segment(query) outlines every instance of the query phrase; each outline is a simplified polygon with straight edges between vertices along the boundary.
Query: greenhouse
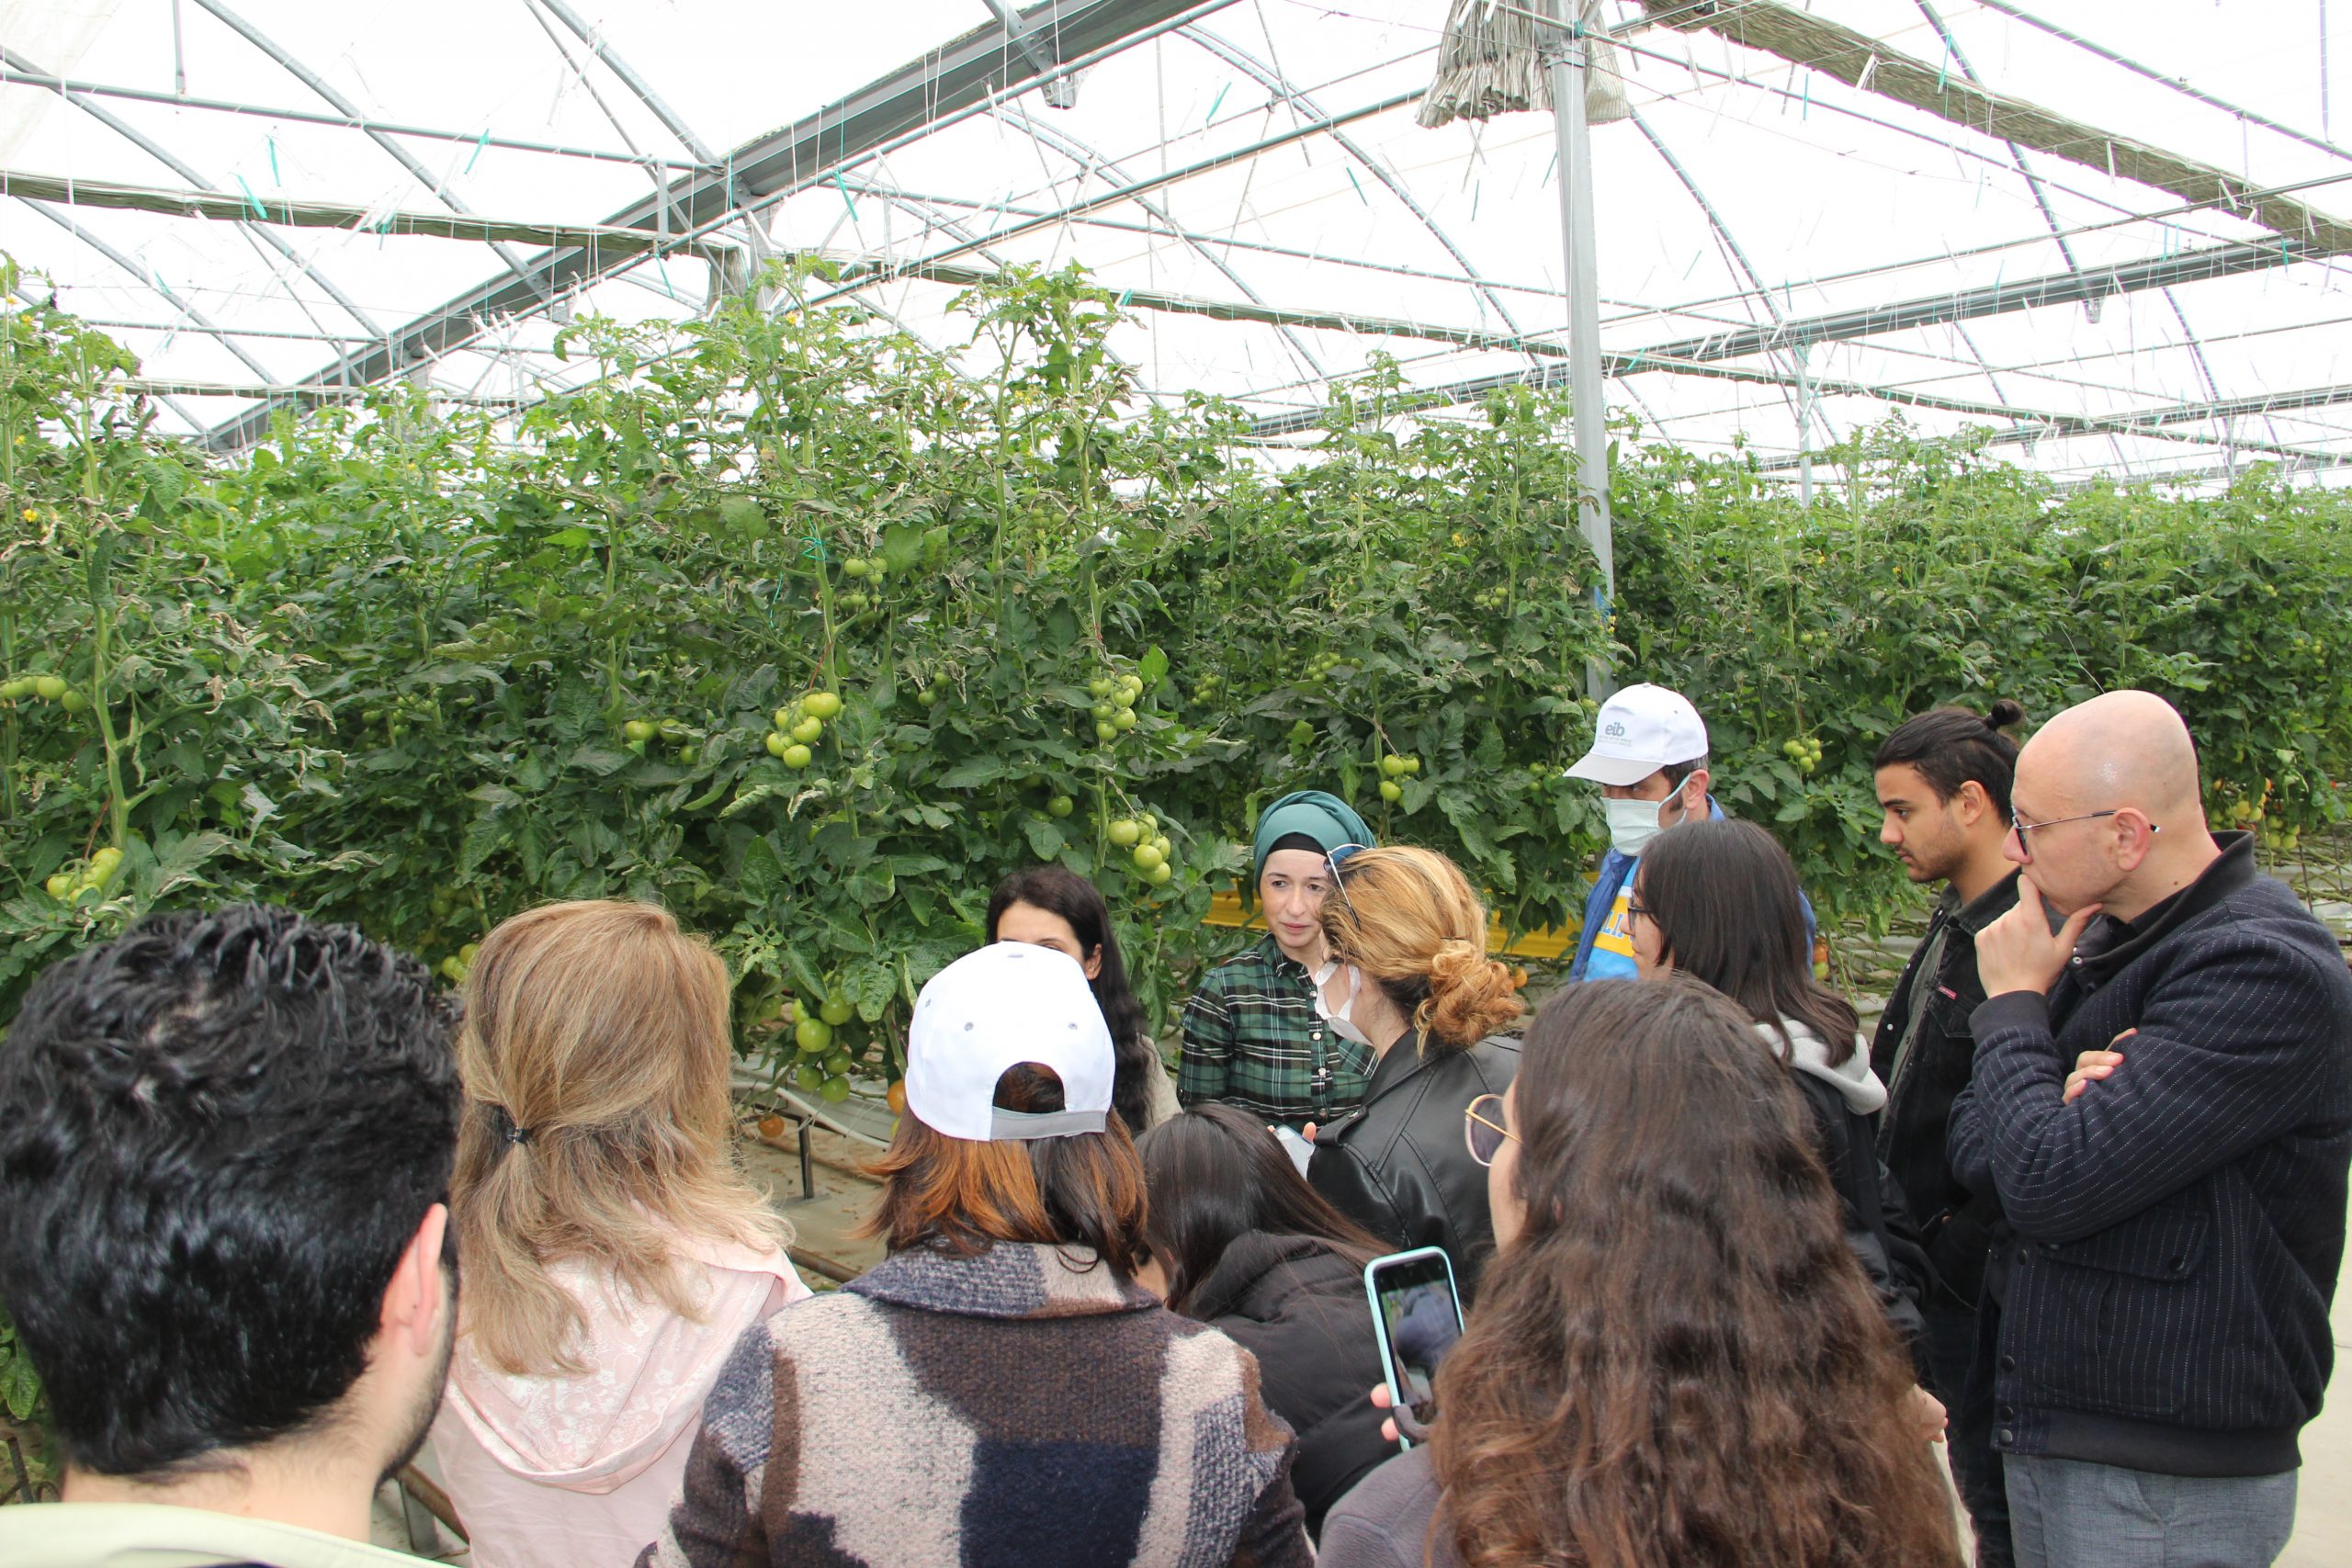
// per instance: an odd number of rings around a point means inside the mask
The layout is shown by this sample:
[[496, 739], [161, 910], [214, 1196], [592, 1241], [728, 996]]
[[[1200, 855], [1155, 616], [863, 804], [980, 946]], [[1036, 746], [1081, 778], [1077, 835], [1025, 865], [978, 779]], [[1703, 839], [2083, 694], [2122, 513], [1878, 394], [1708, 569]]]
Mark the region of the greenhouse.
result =
[[[1072, 1562], [1374, 1562], [1425, 1533], [1397, 1488], [1430, 1476], [1453, 1562], [2151, 1562], [2061, 1465], [2138, 1476], [2175, 1551], [2304, 1568], [2352, 1550], [2352, 1419], [2328, 1405], [2352, 1111], [2352, 138], [2332, 133], [2352, 7], [2300, 0], [878, 0], [829, 7], [686, 0], [0, 0], [0, 1562], [128, 1562], [53, 1520], [234, 1443], [112, 1450], [141, 1417], [95, 1387], [165, 1388], [174, 1369], [67, 1328], [168, 1321], [144, 1274], [263, 1314], [329, 1289], [131, 1234], [112, 1191], [214, 1190], [134, 1167], [142, 1136], [192, 1117], [157, 1169], [201, 1174], [206, 1142], [291, 1224], [376, 1235], [280, 1146], [396, 1186], [402, 1136], [466, 1269], [465, 1320], [435, 1316], [437, 1220], [407, 1217], [380, 1319], [409, 1323], [440, 1414], [360, 1510], [377, 1546], [488, 1568], [729, 1562], [1019, 1562], [1073, 1518]], [[910, 1485], [902, 1519], [859, 1510], [935, 1461], [977, 1478], [1065, 1412], [946, 1377], [905, 1314], [987, 1320], [1006, 1286], [924, 1271], [1034, 1246], [1054, 1316], [1105, 1282], [1053, 1259], [1091, 1249], [1144, 1337], [1033, 1352], [1055, 1368], [1128, 1364], [1201, 1474], [1143, 1441], [1029, 1471], [1034, 1513]], [[1575, 1450], [1589, 1502], [1504, 1483], [1566, 1469], [1594, 1369], [1511, 1360], [1567, 1320], [1731, 1410], [1727, 1371], [1674, 1371], [1679, 1304], [1755, 1368], [1769, 1321], [1854, 1339], [1792, 1373], [1804, 1438], [1873, 1508], [1770, 1469], [1763, 1406], [1639, 1439], [1698, 1456], [1645, 1479]], [[1747, 1257], [1796, 1235], [1712, 1172], [1769, 1146], [1783, 1099], [1816, 1136], [1776, 1165], [1860, 1267]], [[954, 1185], [922, 1141], [1030, 1144], [1029, 1199], [920, 1215]], [[1728, 1017], [1770, 1080], [1676, 1077], [1566, 1039], [1686, 1045]], [[830, 1325], [854, 1334], [922, 1421], [833, 1419]], [[548, 1416], [614, 1343], [660, 1340], [598, 1439]], [[304, 986], [408, 1020], [421, 1059], [300, 1021]], [[1290, 1375], [1385, 1383], [1412, 1451], [1359, 1399], [1305, 1404]], [[1051, 1194], [1062, 1139], [1122, 1151], [1083, 1204]], [[1220, 1182], [1272, 1184], [1246, 1235], [1201, 1240]], [[754, 1428], [802, 1444], [790, 1488], [729, 1444]], [[1070, 1032], [1109, 1057], [1014, 1051], [999, 1017]], [[1550, 1213], [1669, 1217], [1549, 1230], [1516, 1181], [1559, 1180]], [[778, 1358], [743, 1409], [727, 1353], [739, 1332]], [[2197, 1538], [2192, 1482], [2233, 1498], [2229, 1541]], [[1536, 1092], [1595, 1117], [1580, 1166]], [[956, 1104], [954, 1067], [1002, 1047], [1009, 1065]], [[216, 1035], [187, 1023], [250, 992], [252, 1018]], [[168, 987], [249, 945], [198, 1003]], [[804, 1407], [758, 1404], [803, 1353]], [[1439, 1416], [1479, 1410], [1482, 1465]]]

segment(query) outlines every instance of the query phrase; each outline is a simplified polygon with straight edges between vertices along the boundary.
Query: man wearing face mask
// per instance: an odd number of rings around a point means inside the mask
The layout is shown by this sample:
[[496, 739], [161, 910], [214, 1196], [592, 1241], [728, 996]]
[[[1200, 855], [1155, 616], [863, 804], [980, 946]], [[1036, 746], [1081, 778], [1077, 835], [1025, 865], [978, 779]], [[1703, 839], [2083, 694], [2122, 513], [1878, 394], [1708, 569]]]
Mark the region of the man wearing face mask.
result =
[[[1641, 851], [1657, 833], [1682, 822], [1724, 817], [1710, 794], [1709, 743], [1705, 724], [1687, 698], [1664, 687], [1644, 683], [1624, 688], [1608, 700], [1599, 713], [1593, 747], [1567, 771], [1567, 776], [1600, 784], [1611, 842], [1586, 908], [1570, 980], [1638, 977], [1630, 927], [1631, 891]], [[1814, 917], [1808, 901], [1804, 911], [1808, 942], [1814, 931]]]

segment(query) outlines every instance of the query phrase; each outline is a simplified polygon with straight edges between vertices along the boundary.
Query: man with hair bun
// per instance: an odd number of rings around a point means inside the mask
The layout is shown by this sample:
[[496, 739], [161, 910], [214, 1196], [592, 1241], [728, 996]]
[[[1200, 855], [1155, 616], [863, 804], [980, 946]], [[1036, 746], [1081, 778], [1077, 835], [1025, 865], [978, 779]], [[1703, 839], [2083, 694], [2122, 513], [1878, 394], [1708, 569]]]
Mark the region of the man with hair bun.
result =
[[2270, 1563], [2294, 1529], [2301, 1428], [2317, 1414], [2335, 1356], [2329, 1313], [2345, 1247], [2347, 1163], [2352, 1161], [2352, 976], [2332, 934], [2283, 884], [2256, 872], [2250, 835], [2208, 829], [2193, 740], [2178, 712], [2152, 693], [2119, 690], [2057, 714], [2019, 752], [2007, 853], [2022, 870], [2018, 905], [1978, 934], [1977, 962], [1988, 999], [1973, 1012], [1973, 1078], [1953, 1106], [1949, 1147], [1953, 1170], [1972, 1191], [1996, 1193], [2014, 1238], [1995, 1249], [1985, 1285], [2001, 1310], [1979, 1353], [1993, 1358], [1996, 1427], [2018, 1564]]
[[1883, 818], [1879, 839], [1898, 856], [1913, 884], [1943, 886], [1927, 930], [1893, 991], [1871, 1047], [1871, 1067], [1889, 1089], [1879, 1130], [1879, 1152], [1905, 1196], [1942, 1289], [1928, 1291], [1920, 1303], [1929, 1378], [1950, 1417], [1947, 1435], [1953, 1471], [1974, 1529], [1979, 1568], [2000, 1568], [2012, 1561], [2000, 1460], [1992, 1449], [1993, 1403], [1989, 1376], [1971, 1377], [1978, 1330], [1977, 1305], [1992, 1232], [2000, 1216], [1996, 1194], [1973, 1194], [1955, 1179], [1946, 1159], [1946, 1133], [1952, 1102], [1970, 1079], [1974, 1047], [1968, 1017], [1984, 997], [1975, 959], [1975, 935], [2017, 904], [2018, 869], [2004, 856], [2018, 745], [2001, 731], [2024, 718], [2020, 705], [2003, 699], [1982, 716], [1965, 707], [1939, 707], [1909, 718], [1883, 741], [1872, 761]]

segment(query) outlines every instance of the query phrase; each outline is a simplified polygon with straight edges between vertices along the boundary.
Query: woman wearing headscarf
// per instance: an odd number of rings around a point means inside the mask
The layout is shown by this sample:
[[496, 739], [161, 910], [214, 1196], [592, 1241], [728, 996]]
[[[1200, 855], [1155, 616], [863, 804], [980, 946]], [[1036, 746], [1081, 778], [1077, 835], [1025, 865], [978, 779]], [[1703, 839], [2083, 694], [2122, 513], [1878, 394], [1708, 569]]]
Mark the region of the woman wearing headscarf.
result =
[[1261, 814], [1253, 839], [1253, 879], [1269, 930], [1258, 942], [1210, 973], [1184, 1008], [1178, 1098], [1184, 1107], [1217, 1101], [1295, 1131], [1350, 1114], [1361, 1105], [1374, 1057], [1369, 1043], [1350, 1015], [1357, 976], [1333, 962], [1321, 919], [1323, 900], [1334, 884], [1334, 858], [1372, 844], [1371, 833], [1361, 816], [1336, 795], [1304, 790], [1279, 798]]

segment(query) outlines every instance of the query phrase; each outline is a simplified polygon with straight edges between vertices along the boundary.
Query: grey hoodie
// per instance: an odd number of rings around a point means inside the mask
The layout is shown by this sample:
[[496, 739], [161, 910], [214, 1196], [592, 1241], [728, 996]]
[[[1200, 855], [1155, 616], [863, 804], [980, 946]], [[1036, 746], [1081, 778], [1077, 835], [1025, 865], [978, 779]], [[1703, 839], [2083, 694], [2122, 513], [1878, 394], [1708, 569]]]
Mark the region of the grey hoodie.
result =
[[1782, 1016], [1779, 1028], [1760, 1023], [1756, 1026], [1780, 1057], [1796, 1070], [1838, 1089], [1849, 1111], [1862, 1116], [1876, 1114], [1887, 1102], [1887, 1089], [1870, 1066], [1868, 1041], [1858, 1032], [1853, 1052], [1838, 1066], [1829, 1066], [1827, 1043], [1811, 1028], [1796, 1019]]

